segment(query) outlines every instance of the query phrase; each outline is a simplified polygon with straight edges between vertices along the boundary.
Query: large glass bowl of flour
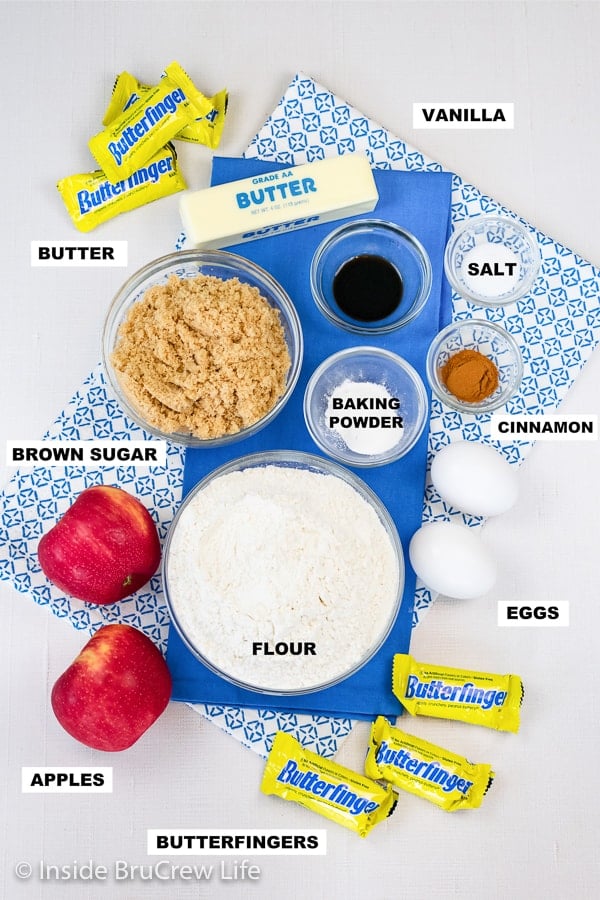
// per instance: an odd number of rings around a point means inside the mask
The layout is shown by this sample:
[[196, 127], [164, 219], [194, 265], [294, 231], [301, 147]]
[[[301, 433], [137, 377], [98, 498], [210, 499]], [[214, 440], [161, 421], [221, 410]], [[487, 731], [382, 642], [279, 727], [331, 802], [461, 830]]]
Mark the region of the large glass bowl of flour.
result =
[[308, 453], [292, 451], [266, 451], [245, 456], [219, 467], [191, 490], [172, 522], [163, 552], [163, 582], [171, 620], [190, 652], [214, 673], [238, 686], [261, 693], [287, 695], [309, 693], [331, 687], [358, 671], [378, 652], [391, 630], [400, 608], [404, 584], [404, 558], [396, 528], [384, 504], [362, 480], [337, 463]]

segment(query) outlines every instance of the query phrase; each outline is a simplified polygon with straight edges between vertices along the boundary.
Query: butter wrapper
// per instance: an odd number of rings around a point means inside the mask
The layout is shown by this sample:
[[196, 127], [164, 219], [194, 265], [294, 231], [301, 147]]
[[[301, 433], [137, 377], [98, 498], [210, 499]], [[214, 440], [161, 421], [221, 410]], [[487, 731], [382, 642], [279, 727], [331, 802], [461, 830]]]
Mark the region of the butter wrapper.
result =
[[276, 733], [265, 767], [261, 788], [262, 792], [298, 803], [353, 831], [364, 838], [376, 824], [391, 815], [396, 806], [397, 794], [390, 786], [385, 787], [370, 779], [306, 749], [291, 735], [281, 731]]
[[467, 722], [493, 728], [500, 731], [517, 732], [520, 724], [520, 709], [524, 693], [522, 680], [516, 675], [503, 675], [418, 663], [408, 654], [395, 654], [393, 664], [392, 690], [403, 706], [412, 715], [421, 715]]
[[201, 249], [215, 249], [372, 211], [378, 202], [378, 192], [367, 156], [358, 152], [312, 162], [183, 194], [180, 201], [180, 215], [190, 244]]
[[474, 764], [463, 757], [400, 730], [389, 723], [384, 717], [380, 716], [372, 725], [369, 747], [365, 763], [365, 774], [375, 779], [383, 779], [397, 787], [428, 800], [446, 811], [478, 808], [492, 783], [494, 774], [489, 764]]

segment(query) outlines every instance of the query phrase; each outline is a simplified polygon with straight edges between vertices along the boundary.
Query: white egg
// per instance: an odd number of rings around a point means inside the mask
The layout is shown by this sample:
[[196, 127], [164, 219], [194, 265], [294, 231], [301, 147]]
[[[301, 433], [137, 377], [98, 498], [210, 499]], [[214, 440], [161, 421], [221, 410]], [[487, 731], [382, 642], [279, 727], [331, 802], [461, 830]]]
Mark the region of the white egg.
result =
[[497, 568], [493, 557], [476, 531], [465, 525], [439, 521], [423, 524], [412, 537], [409, 547], [409, 557], [411, 564], [417, 575], [430, 590], [457, 599], [471, 599], [481, 596], [491, 590], [496, 580]]
[[440, 450], [433, 459], [431, 470], [431, 477], [433, 484], [443, 500], [456, 509], [469, 514], [488, 517], [501, 514], [511, 508], [515, 503], [518, 497], [519, 488], [516, 470], [499, 452], [489, 445], [472, 441], [458, 441], [449, 444]]

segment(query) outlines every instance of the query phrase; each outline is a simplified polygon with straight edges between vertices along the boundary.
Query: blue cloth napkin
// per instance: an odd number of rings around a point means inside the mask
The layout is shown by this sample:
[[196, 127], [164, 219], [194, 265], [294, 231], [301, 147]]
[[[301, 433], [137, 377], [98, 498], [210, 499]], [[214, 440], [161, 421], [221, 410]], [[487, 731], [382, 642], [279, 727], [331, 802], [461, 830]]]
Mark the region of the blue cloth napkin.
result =
[[[382, 499], [395, 522], [405, 552], [406, 578], [401, 608], [391, 634], [374, 658], [356, 674], [329, 689], [293, 697], [268, 695], [242, 689], [214, 675], [190, 653], [171, 624], [169, 631], [167, 658], [173, 680], [173, 700], [369, 719], [380, 713], [394, 718], [403, 710], [391, 691], [392, 655], [409, 651], [416, 578], [406, 552], [410, 539], [421, 523], [427, 459], [427, 427], [415, 447], [402, 459], [382, 467], [354, 470]], [[186, 453], [183, 488], [184, 496], [199, 480], [225, 462], [247, 454], [270, 449], [291, 449], [320, 454], [304, 426], [303, 397], [309, 376], [324, 359], [338, 350], [366, 343], [363, 337], [345, 332], [327, 321], [316, 307], [310, 291], [309, 272], [312, 255], [323, 238], [340, 223], [334, 222], [236, 245], [228, 249], [256, 262], [272, 274], [290, 295], [302, 323], [305, 347], [302, 369], [294, 393], [278, 417], [262, 431], [242, 442], [208, 450], [188, 449]], [[367, 340], [406, 358], [419, 372], [428, 390], [424, 366], [427, 349], [436, 332], [451, 320], [451, 293], [443, 272], [443, 254], [450, 230], [451, 173], [405, 172], [373, 170], [380, 197], [374, 212], [356, 218], [378, 218], [392, 221], [412, 232], [426, 248], [433, 266], [432, 292], [421, 314], [407, 326], [393, 333]], [[256, 160], [216, 157], [213, 162], [212, 184], [218, 184], [284, 168], [278, 165]], [[348, 634], [342, 639], [352, 642], [353, 634]]]

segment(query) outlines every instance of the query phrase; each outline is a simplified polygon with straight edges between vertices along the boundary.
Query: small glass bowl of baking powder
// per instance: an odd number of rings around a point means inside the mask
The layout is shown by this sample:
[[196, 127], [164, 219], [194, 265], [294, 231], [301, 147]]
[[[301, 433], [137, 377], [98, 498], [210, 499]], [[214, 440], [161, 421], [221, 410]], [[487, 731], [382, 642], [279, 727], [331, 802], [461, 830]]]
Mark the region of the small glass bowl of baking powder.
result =
[[428, 401], [424, 384], [416, 370], [403, 358], [389, 351], [374, 347], [360, 346], [337, 352], [323, 361], [310, 378], [304, 395], [304, 416], [309, 433], [319, 448], [329, 456], [354, 467], [371, 467], [385, 465], [403, 457], [414, 447], [423, 432], [428, 417]]
[[310, 278], [311, 290], [317, 307], [332, 324], [356, 334], [375, 335], [389, 333], [413, 321], [422, 310], [430, 294], [432, 283], [432, 266], [426, 250], [414, 235], [394, 223], [373, 219], [360, 219], [342, 225], [327, 235], [315, 252], [311, 263]]
[[[269, 424], [285, 406], [299, 378], [303, 355], [303, 333], [297, 311], [283, 287], [265, 270], [249, 260], [224, 250], [193, 250], [175, 252], [152, 261], [131, 276], [114, 297], [105, 321], [102, 342], [103, 363], [108, 382], [124, 413], [148, 433], [177, 444], [195, 447], [215, 447], [243, 440]], [[185, 288], [193, 279], [206, 276], [213, 288], [187, 298], [185, 307], [179, 301], [181, 290], [169, 287], [174, 275]], [[123, 350], [118, 371], [114, 352], [122, 346], [123, 331], [137, 316], [137, 327], [131, 327], [127, 354]], [[127, 367], [130, 360], [135, 360], [138, 368], [132, 374]], [[255, 317], [246, 329], [240, 316]], [[265, 382], [270, 381], [271, 394], [267, 396]], [[157, 288], [161, 298], [149, 299]], [[286, 371], [285, 346], [290, 362]], [[261, 372], [250, 371], [261, 364]], [[255, 421], [251, 416], [258, 409]]]
[[484, 215], [470, 218], [452, 234], [446, 246], [444, 261], [445, 272], [452, 289], [471, 302], [488, 307], [499, 307], [515, 302], [529, 293], [538, 275], [541, 260], [538, 246], [532, 234], [516, 220], [497, 215]]
[[[436, 336], [429, 347], [426, 362], [426, 373], [433, 393], [443, 404], [459, 412], [471, 414], [488, 413], [505, 405], [518, 389], [523, 373], [522, 355], [514, 336], [496, 323], [483, 319], [473, 319], [469, 318], [451, 323]], [[445, 374], [452, 362], [474, 351], [482, 355], [478, 363], [482, 365], [490, 364], [498, 382], [489, 395], [481, 399], [468, 401], [457, 396], [447, 387], [451, 383]]]
[[165, 595], [172, 623], [188, 651], [209, 670], [231, 684], [262, 694], [299, 695], [330, 688], [362, 669], [380, 649], [394, 626], [403, 596], [405, 572], [402, 547], [393, 519], [377, 495], [355, 474], [331, 460], [303, 452], [284, 450], [254, 453], [228, 462], [209, 474], [190, 491], [170, 526], [163, 552], [162, 572]]

